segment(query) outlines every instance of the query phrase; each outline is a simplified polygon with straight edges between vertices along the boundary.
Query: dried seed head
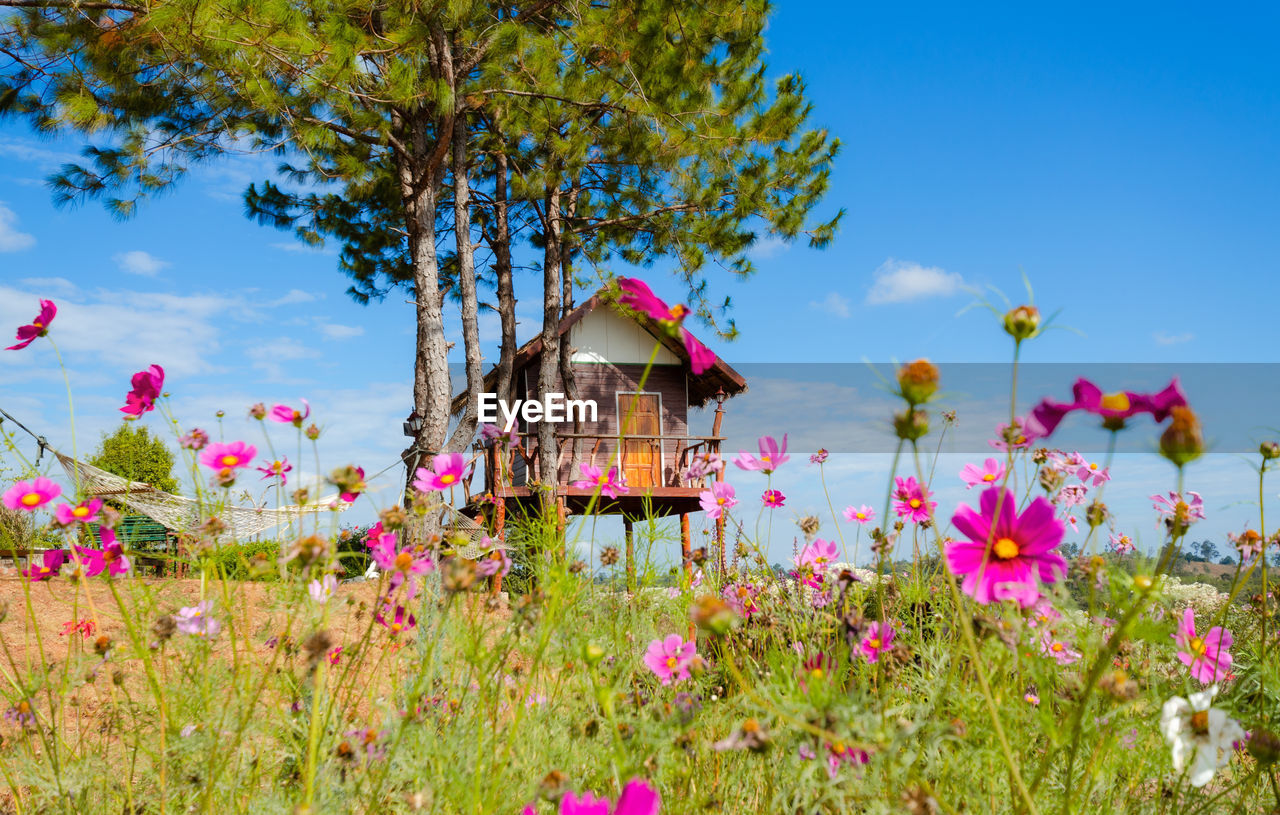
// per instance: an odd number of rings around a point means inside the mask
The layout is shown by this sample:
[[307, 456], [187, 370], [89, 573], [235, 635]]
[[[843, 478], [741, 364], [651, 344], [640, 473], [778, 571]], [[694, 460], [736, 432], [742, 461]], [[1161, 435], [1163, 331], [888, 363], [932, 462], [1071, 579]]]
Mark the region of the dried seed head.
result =
[[619, 551], [616, 547], [608, 546], [603, 548], [600, 554], [600, 560], [602, 565], [606, 567], [615, 565], [619, 559]]
[[475, 565], [473, 561], [457, 557], [451, 557], [446, 560], [442, 572], [442, 586], [446, 592], [453, 593], [465, 591], [474, 583], [476, 576]]
[[801, 517], [797, 520], [797, 524], [808, 541], [811, 541], [816, 535], [820, 528], [820, 522], [818, 518], [810, 515]]
[[407, 515], [404, 509], [398, 505], [394, 505], [380, 512], [379, 518], [385, 530], [391, 531], [403, 528], [407, 521]]
[[309, 535], [294, 542], [290, 547], [286, 561], [298, 560], [302, 566], [310, 566], [328, 553], [329, 544], [326, 539], [318, 535]]
[[158, 641], [162, 644], [171, 638], [176, 630], [176, 622], [172, 615], [163, 615], [154, 622], [152, 628], [152, 632]]

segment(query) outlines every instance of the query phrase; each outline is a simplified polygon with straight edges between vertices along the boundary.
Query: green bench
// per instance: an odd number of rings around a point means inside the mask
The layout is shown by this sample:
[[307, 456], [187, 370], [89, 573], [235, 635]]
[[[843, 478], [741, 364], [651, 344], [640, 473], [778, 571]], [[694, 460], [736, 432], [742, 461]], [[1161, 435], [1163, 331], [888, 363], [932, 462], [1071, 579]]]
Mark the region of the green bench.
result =
[[[144, 515], [127, 515], [122, 517], [115, 527], [117, 541], [139, 561], [138, 566], [145, 564], [155, 568], [158, 574], [163, 574], [166, 564], [170, 563], [175, 553], [174, 539], [169, 530], [163, 525]], [[100, 545], [99, 524], [89, 524], [90, 533], [95, 544]]]

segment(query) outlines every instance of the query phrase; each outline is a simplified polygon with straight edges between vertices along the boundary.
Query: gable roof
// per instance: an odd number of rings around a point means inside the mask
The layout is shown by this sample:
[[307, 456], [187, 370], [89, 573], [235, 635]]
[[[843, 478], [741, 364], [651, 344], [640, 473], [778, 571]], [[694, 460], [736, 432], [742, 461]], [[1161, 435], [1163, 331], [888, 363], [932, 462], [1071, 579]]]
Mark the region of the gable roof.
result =
[[[587, 315], [601, 306], [614, 308], [620, 317], [634, 321], [678, 358], [688, 370], [690, 358], [682, 342], [668, 334], [658, 322], [647, 315], [628, 309], [617, 308], [612, 291], [607, 287], [601, 289], [563, 318], [556, 332], [561, 338]], [[747, 390], [746, 379], [717, 355], [714, 364], [701, 374], [696, 375], [688, 371], [689, 405], [703, 406], [722, 389], [729, 398]], [[543, 348], [542, 337], [540, 333], [515, 351], [512, 370], [514, 374], [538, 360]], [[467, 393], [463, 391], [454, 397], [450, 410], [455, 414], [463, 410]], [[497, 370], [495, 365], [484, 377], [484, 387], [488, 390], [496, 384]]]

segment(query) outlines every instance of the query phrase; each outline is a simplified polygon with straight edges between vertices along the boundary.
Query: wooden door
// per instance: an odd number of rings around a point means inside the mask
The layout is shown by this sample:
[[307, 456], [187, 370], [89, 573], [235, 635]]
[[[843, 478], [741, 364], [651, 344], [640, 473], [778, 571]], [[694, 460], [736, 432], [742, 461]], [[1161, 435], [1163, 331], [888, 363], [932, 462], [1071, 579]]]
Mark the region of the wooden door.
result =
[[643, 489], [660, 485], [660, 474], [662, 470], [662, 449], [660, 439], [643, 437], [659, 437], [661, 433], [661, 404], [660, 395], [655, 393], [619, 393], [618, 398], [620, 419], [622, 423], [621, 470], [627, 484], [632, 489]]

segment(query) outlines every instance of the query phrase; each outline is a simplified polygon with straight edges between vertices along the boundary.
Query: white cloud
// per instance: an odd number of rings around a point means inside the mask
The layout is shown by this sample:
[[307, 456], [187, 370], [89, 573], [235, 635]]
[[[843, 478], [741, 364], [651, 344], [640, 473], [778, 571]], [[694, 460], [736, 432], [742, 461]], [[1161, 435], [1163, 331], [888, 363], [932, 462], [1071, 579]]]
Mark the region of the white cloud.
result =
[[54, 296], [70, 296], [75, 294], [80, 290], [75, 284], [64, 278], [59, 277], [45, 278], [34, 277], [21, 279], [19, 283], [44, 299]]
[[1193, 340], [1195, 335], [1191, 333], [1173, 334], [1163, 331], [1158, 331], [1153, 334], [1153, 338], [1158, 345], [1172, 345], [1184, 343]]
[[831, 292], [821, 301], [810, 301], [810, 308], [826, 312], [841, 318], [848, 318], [850, 315], [850, 301], [836, 292]]
[[162, 270], [172, 265], [144, 251], [138, 249], [114, 255], [113, 259], [121, 270], [127, 273], [147, 277], [154, 277]]
[[337, 253], [334, 250], [321, 246], [314, 246], [298, 241], [294, 242], [274, 242], [270, 244], [271, 247], [285, 252], [328, 255], [333, 255]]
[[959, 273], [947, 272], [939, 267], [926, 267], [911, 261], [900, 261], [889, 258], [874, 273], [875, 279], [867, 295], [866, 302], [873, 305], [905, 302], [932, 297], [945, 297], [953, 295], [960, 291], [964, 281]]
[[320, 324], [320, 329], [326, 338], [338, 340], [364, 335], [364, 328], [360, 326], [350, 326], [339, 324], [327, 324]]
[[315, 295], [299, 289], [292, 289], [282, 297], [268, 304], [273, 307], [285, 305], [304, 303], [313, 301], [317, 299]]
[[767, 259], [779, 254], [788, 248], [788, 244], [783, 238], [776, 236], [769, 236], [761, 240], [756, 241], [750, 248], [747, 253], [754, 259], [758, 260], [763, 259]]
[[0, 203], [0, 252], [13, 252], [28, 249], [35, 245], [36, 240], [33, 235], [19, 231], [17, 227], [18, 217], [14, 212], [2, 203]]

